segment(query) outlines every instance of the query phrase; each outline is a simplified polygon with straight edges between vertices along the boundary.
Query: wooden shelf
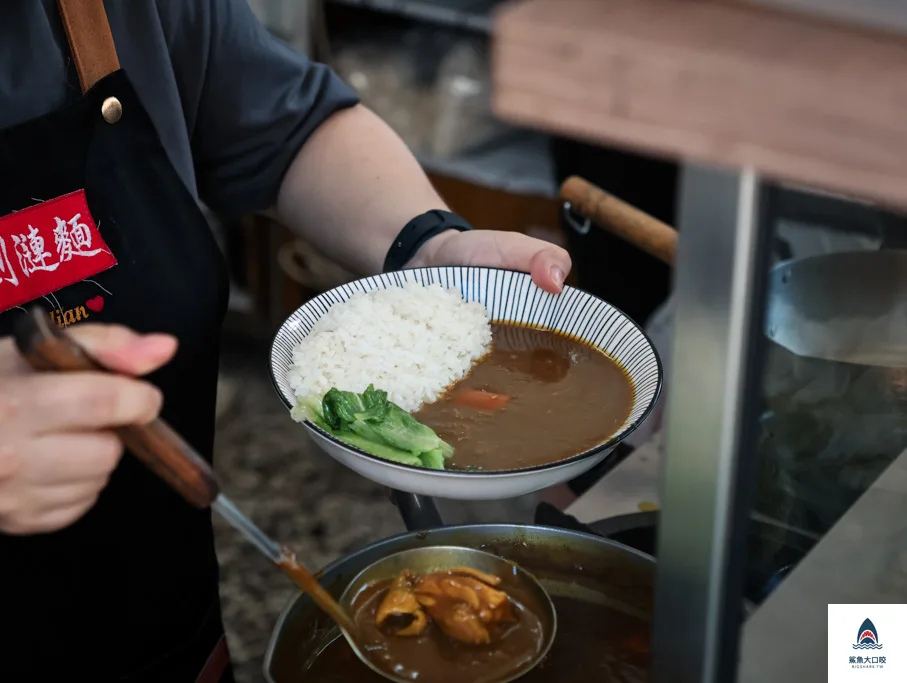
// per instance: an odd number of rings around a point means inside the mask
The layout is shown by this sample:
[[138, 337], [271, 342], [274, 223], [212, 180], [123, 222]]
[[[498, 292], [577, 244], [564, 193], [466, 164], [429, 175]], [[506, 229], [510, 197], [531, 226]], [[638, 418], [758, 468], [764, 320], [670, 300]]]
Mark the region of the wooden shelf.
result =
[[722, 165], [750, 166], [770, 178], [811, 185], [904, 207], [907, 203], [907, 38], [724, 0], [527, 0], [510, 4], [495, 15], [493, 69], [496, 114], [511, 122], [611, 145], [635, 148], [660, 155]]

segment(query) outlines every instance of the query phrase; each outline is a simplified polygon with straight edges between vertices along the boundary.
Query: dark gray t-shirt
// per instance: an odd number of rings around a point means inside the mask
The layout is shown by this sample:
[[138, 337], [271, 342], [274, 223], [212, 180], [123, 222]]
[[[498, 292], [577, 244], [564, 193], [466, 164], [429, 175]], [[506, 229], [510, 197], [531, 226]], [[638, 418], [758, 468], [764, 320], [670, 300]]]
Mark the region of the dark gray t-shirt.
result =
[[[304, 141], [333, 111], [356, 104], [356, 95], [324, 65], [314, 63], [271, 35], [259, 22], [244, 0], [105, 0], [105, 4], [121, 65], [129, 76], [155, 124], [174, 167], [192, 193], [217, 212], [234, 214], [265, 209], [274, 203], [284, 173]], [[78, 81], [55, 0], [0, 0], [0, 129], [52, 111], [79, 97]]]

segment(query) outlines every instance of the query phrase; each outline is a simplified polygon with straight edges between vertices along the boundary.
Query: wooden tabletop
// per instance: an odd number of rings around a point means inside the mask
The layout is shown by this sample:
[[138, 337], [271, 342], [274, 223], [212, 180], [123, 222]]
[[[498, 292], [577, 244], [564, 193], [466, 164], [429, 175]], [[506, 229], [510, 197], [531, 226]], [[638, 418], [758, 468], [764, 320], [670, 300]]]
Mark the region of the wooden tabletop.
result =
[[749, 166], [771, 178], [805, 184], [907, 208], [907, 36], [724, 0], [513, 0], [495, 17], [493, 70], [495, 111], [515, 123], [613, 146], [635, 148], [659, 155], [738, 167]]

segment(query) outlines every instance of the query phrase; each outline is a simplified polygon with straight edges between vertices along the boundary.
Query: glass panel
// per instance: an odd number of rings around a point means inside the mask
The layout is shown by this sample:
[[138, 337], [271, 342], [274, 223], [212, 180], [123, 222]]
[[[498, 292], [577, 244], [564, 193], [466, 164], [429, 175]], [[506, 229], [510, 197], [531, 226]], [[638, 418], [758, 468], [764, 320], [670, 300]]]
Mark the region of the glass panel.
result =
[[878, 667], [881, 653], [857, 648], [859, 628], [871, 610], [857, 619], [835, 651], [828, 648], [828, 604], [907, 603], [907, 398], [907, 251], [901, 251], [907, 238], [907, 221], [900, 215], [835, 198], [774, 187], [769, 206], [776, 258], [770, 276], [767, 329], [770, 340], [763, 375], [755, 487], [747, 545], [745, 596], [758, 607], [744, 624], [739, 681], [790, 681], [825, 680], [824, 657], [829, 656], [829, 667]]

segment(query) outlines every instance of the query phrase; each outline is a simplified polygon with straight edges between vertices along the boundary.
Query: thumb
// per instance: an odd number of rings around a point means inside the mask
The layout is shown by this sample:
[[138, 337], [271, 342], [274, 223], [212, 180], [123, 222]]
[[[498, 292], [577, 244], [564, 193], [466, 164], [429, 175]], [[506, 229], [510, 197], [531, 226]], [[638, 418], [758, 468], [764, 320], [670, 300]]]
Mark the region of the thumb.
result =
[[492, 265], [530, 273], [535, 284], [549, 293], [558, 294], [563, 288], [564, 282], [571, 269], [572, 264], [569, 253], [557, 245], [518, 233], [503, 233], [497, 239], [497, 252], [501, 257], [501, 263]]
[[557, 294], [562, 291], [566, 277], [569, 273], [572, 265], [569, 254], [563, 249], [554, 245], [548, 245], [535, 252], [530, 261], [529, 270], [536, 285], [549, 293]]
[[67, 328], [67, 334], [91, 356], [101, 364], [113, 372], [136, 376], [141, 376], [153, 372], [171, 360], [175, 354], [178, 344], [176, 339], [170, 335], [162, 334], [140, 334], [124, 326], [116, 325], [85, 324]]

